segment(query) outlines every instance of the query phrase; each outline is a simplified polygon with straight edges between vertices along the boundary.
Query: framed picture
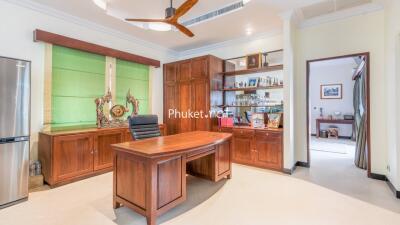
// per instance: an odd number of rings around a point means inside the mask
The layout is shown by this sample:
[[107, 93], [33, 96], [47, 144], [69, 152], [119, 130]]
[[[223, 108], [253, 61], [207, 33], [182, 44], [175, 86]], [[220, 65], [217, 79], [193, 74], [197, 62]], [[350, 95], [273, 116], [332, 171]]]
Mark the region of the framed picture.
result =
[[253, 113], [251, 117], [252, 117], [251, 122], [253, 128], [264, 128], [265, 126], [265, 113]]
[[279, 128], [282, 124], [282, 114], [280, 113], [269, 113], [268, 116], [268, 125], [266, 125], [270, 128]]
[[257, 78], [249, 78], [248, 83], [248, 87], [251, 87], [249, 88], [254, 87], [258, 87], [258, 85], [259, 79]]
[[321, 85], [320, 94], [320, 98], [323, 99], [342, 99], [342, 84], [329, 84], [327, 85]]
[[262, 61], [261, 54], [259, 53], [256, 54], [248, 55], [247, 54], [246, 59], [247, 69], [251, 69], [260, 68], [261, 66], [261, 59]]

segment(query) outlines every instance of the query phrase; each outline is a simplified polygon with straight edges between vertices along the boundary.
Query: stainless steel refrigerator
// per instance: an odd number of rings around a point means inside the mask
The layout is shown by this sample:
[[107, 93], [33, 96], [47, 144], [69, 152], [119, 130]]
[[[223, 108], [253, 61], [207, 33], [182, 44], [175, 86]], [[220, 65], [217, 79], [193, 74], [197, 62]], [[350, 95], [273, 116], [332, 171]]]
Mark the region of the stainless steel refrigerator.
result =
[[27, 199], [28, 195], [29, 164], [30, 110], [30, 62], [21, 60], [0, 57], [0, 209]]

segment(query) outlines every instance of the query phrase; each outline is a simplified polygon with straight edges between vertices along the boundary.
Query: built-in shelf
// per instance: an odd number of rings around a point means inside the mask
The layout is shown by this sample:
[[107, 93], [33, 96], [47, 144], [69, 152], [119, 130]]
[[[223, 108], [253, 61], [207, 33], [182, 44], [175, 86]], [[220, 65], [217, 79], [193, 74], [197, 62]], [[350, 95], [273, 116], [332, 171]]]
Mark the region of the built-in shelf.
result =
[[259, 68], [251, 69], [241, 70], [226, 72], [221, 73], [222, 75], [229, 76], [243, 75], [257, 73], [267, 72], [283, 70], [283, 65], [275, 65], [277, 66], [272, 66]]
[[253, 91], [257, 90], [274, 89], [279, 89], [283, 88], [283, 85], [279, 85], [275, 86], [271, 86], [263, 87], [245, 88], [224, 88], [223, 91]]

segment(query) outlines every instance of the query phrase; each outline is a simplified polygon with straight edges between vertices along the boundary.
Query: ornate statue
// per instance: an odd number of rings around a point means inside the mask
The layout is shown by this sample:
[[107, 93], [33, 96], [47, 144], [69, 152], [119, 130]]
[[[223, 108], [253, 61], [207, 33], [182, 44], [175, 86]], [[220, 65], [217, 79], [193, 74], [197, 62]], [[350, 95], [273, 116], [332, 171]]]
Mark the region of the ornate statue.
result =
[[111, 102], [112, 98], [111, 91], [109, 90], [106, 95], [100, 98], [95, 99], [97, 118], [97, 123], [96, 121], [97, 128], [110, 127], [120, 127], [128, 125], [128, 121], [124, 117], [125, 113], [129, 111], [128, 103], [132, 104], [133, 108], [133, 113], [132, 111], [131, 116], [138, 115], [139, 107], [139, 101], [135, 97], [131, 95], [130, 90], [128, 92], [126, 96], [126, 106], [120, 105], [114, 105], [110, 108], [109, 112], [112, 119], [107, 118], [104, 112], [104, 105]]
[[105, 104], [110, 102], [112, 98], [112, 96], [110, 90], [107, 93], [107, 94], [100, 98], [96, 98], [95, 100], [97, 117], [97, 123], [96, 121], [97, 128], [100, 128], [105, 126], [105, 125], [110, 123], [109, 119], [104, 115], [103, 108]]
[[133, 109], [131, 115], [132, 116], [138, 115], [139, 107], [139, 100], [137, 100], [132, 94], [131, 96], [130, 88], [129, 90], [126, 97], [126, 108], [128, 108], [128, 103], [132, 104]]

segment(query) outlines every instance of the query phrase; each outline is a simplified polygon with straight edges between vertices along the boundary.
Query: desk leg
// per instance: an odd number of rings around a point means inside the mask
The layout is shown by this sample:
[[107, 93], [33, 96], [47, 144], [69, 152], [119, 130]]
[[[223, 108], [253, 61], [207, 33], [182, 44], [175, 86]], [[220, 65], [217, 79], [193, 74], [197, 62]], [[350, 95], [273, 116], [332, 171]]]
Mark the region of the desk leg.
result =
[[146, 215], [147, 221], [147, 225], [156, 225], [156, 216], [154, 215], [148, 215], [147, 217]]
[[320, 123], [317, 119], [316, 124], [316, 137], [319, 138], [320, 138]]
[[157, 164], [156, 162], [151, 160], [152, 159], [147, 159], [146, 164], [147, 169], [146, 184], [146, 211], [147, 225], [156, 225], [157, 213], [157, 180], [158, 176], [157, 171]]
[[[120, 203], [116, 201], [116, 195], [117, 181], [116, 183], [117, 170], [116, 166], [114, 166], [113, 171], [113, 187], [114, 185], [113, 190], [113, 208], [116, 209], [121, 207], [121, 205]], [[117, 165], [117, 153], [114, 152], [113, 155], [113, 161], [114, 165]]]

